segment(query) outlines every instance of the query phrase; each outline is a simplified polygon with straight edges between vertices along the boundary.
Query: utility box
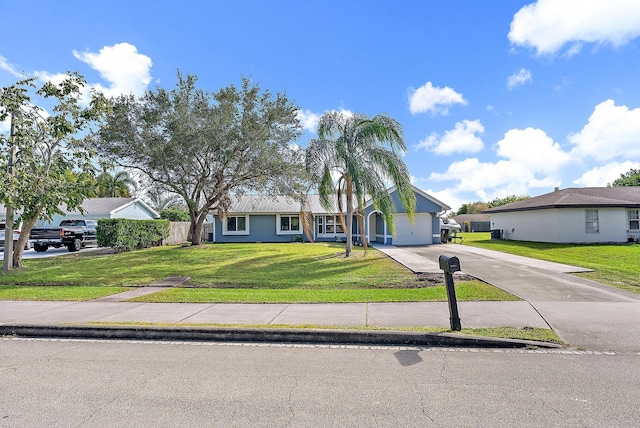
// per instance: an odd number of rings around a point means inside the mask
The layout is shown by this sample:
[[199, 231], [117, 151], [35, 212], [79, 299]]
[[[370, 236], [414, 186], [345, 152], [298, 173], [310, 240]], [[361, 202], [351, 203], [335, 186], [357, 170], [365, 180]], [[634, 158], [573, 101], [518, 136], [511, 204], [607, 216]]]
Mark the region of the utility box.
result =
[[443, 255], [445, 254], [439, 256], [439, 263], [440, 269], [447, 273], [452, 273], [461, 271], [459, 258], [455, 256]]

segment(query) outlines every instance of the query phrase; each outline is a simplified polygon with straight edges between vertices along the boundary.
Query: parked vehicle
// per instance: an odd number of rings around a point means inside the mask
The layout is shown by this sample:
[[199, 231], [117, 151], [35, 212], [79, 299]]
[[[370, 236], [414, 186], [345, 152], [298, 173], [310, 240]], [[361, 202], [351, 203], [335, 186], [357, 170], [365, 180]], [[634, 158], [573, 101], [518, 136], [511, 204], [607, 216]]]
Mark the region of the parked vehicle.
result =
[[36, 252], [45, 252], [50, 247], [59, 248], [63, 246], [67, 247], [69, 252], [77, 252], [82, 248], [91, 245], [97, 245], [96, 230], [96, 222], [92, 220], [77, 219], [71, 220], [61, 220], [59, 227], [45, 228], [35, 228], [31, 230], [30, 237], [33, 247]]
[[[0, 222], [0, 247], [4, 247], [5, 237], [5, 231], [6, 225], [4, 221]], [[20, 232], [19, 227], [18, 229], [14, 229], [13, 233], [13, 237], [14, 247], [15, 248], [17, 244], [17, 242], [20, 236]], [[28, 240], [25, 246], [25, 250], [27, 250], [31, 248], [31, 244]]]
[[443, 230], [448, 230], [451, 232], [456, 231], [456, 232], [461, 230], [461, 225], [457, 223], [455, 219], [449, 218], [441, 218], [440, 221], [440, 229]]

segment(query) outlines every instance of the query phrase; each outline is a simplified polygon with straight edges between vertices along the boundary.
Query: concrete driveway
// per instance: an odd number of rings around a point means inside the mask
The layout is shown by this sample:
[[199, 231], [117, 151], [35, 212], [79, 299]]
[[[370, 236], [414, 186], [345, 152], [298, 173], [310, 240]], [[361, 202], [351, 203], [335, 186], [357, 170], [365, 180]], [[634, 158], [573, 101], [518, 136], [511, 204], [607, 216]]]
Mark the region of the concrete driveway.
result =
[[402, 263], [403, 258], [409, 262], [404, 265], [418, 271], [433, 272], [441, 254], [455, 255], [460, 259], [461, 271], [503, 289], [527, 301], [557, 333], [563, 340], [573, 346], [596, 350], [610, 350], [640, 352], [640, 296], [600, 284], [570, 273], [589, 271], [583, 268], [538, 260], [456, 244], [445, 244], [417, 247], [376, 247]]

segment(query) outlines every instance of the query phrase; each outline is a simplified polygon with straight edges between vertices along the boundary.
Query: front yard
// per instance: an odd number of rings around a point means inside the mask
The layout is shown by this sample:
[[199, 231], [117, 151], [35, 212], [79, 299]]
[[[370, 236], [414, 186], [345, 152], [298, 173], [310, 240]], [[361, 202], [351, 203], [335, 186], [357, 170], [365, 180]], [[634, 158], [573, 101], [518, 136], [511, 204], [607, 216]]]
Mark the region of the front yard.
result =
[[[25, 268], [0, 275], [0, 299], [13, 300], [86, 300], [123, 291], [130, 287], [150, 285], [159, 280], [173, 276], [186, 276], [191, 278], [183, 288], [175, 288], [139, 298], [138, 301], [159, 302], [308, 303], [335, 302], [447, 301], [444, 285], [433, 286], [376, 250], [370, 249], [365, 257], [361, 248], [355, 249], [353, 258], [345, 259], [342, 244], [307, 244], [293, 243], [288, 244], [217, 244], [192, 247], [163, 247], [112, 255], [70, 255], [54, 258], [25, 261]], [[518, 300], [514, 296], [480, 281], [458, 281], [456, 285], [458, 299], [462, 301], [485, 300]]]

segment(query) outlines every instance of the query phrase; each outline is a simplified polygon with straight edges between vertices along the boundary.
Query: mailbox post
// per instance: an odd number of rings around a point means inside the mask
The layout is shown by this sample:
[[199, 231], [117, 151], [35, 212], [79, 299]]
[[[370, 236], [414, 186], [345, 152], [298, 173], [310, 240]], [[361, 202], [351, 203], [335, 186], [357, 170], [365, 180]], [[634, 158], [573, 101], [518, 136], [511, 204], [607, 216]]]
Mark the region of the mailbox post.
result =
[[458, 313], [457, 303], [453, 279], [453, 273], [461, 270], [459, 259], [455, 256], [443, 255], [439, 256], [439, 262], [440, 268], [444, 271], [447, 296], [449, 306], [451, 331], [461, 331], [461, 322]]

